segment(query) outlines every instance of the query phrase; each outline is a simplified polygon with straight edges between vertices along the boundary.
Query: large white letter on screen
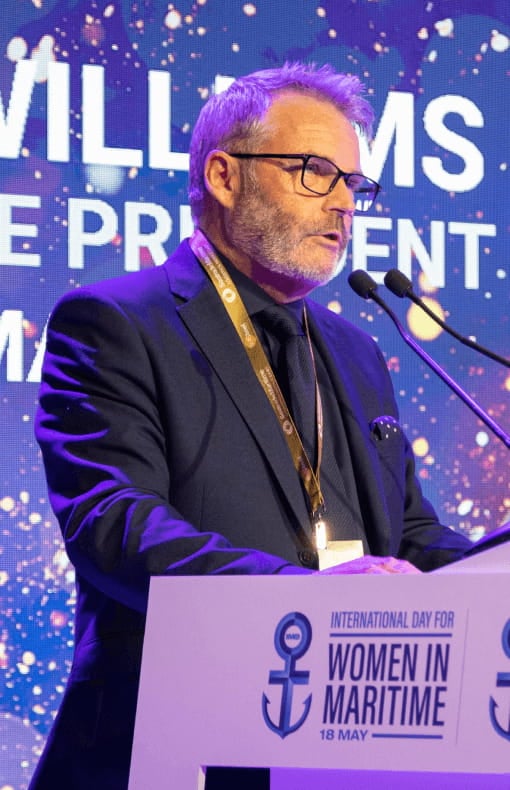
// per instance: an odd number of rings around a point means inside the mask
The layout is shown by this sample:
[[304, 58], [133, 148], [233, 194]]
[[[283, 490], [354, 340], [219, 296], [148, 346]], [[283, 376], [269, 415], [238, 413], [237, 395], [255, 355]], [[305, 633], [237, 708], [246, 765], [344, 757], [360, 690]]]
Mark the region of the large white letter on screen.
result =
[[82, 70], [83, 111], [82, 129], [83, 139], [83, 163], [88, 164], [94, 164], [115, 165], [129, 167], [141, 167], [143, 162], [142, 151], [138, 149], [106, 147], [104, 144], [105, 140], [104, 82], [104, 67], [85, 64]]
[[5, 111], [2, 98], [0, 93], [0, 157], [14, 159], [19, 156], [27, 117], [30, 105], [37, 67], [36, 60], [21, 60], [16, 65], [7, 114]]
[[13, 237], [19, 237], [36, 238], [38, 234], [38, 225], [31, 223], [17, 223], [12, 221], [12, 207], [40, 209], [41, 203], [41, 197], [36, 195], [18, 195], [0, 194], [0, 265], [11, 265], [36, 267], [40, 266], [40, 254], [33, 253], [12, 251], [11, 241]]
[[[72, 269], [84, 269], [84, 251], [87, 246], [101, 246], [110, 243], [117, 233], [118, 225], [117, 216], [113, 208], [106, 201], [90, 199], [78, 199], [70, 198], [69, 205], [68, 222], [69, 226], [68, 247], [68, 267]], [[85, 217], [87, 213], [96, 215], [100, 220], [100, 224], [97, 230], [91, 231], [85, 231]]]
[[[126, 202], [125, 207], [125, 263], [124, 267], [126, 271], [134, 271], [139, 269], [139, 251], [141, 247], [146, 247], [149, 251], [155, 264], [160, 266], [168, 257], [163, 244], [171, 234], [173, 225], [171, 216], [161, 205], [150, 203]], [[148, 216], [154, 220], [155, 230], [149, 233], [141, 231], [141, 216]]]
[[[368, 271], [368, 257], [375, 257], [387, 259], [390, 257], [390, 248], [388, 244], [383, 244], [369, 243], [368, 239], [370, 230], [392, 231], [392, 218], [365, 216], [355, 216], [352, 228], [352, 247], [353, 269], [360, 269]], [[380, 284], [383, 282], [385, 271], [376, 271], [370, 270], [370, 273], [376, 282]]]
[[479, 289], [479, 238], [482, 236], [495, 237], [497, 232], [495, 224], [469, 223], [457, 222], [453, 221], [448, 223], [448, 231], [452, 234], [464, 235], [465, 241], [465, 285], [466, 289]]
[[171, 76], [168, 72], [149, 70], [149, 167], [170, 170], [189, 171], [189, 155], [184, 153], [171, 152]]
[[70, 67], [68, 63], [54, 62], [48, 62], [47, 94], [48, 98], [47, 115], [47, 128], [48, 132], [47, 155], [49, 161], [68, 162], [70, 158]]
[[389, 92], [386, 102], [368, 158], [366, 169], [377, 182], [380, 178], [389, 154], [391, 144], [394, 139], [394, 182], [396, 186], [413, 187], [415, 182], [414, 173], [414, 97], [412, 93], [398, 92]]
[[463, 160], [464, 166], [460, 173], [451, 173], [444, 169], [441, 158], [433, 156], [423, 156], [422, 161], [423, 171], [433, 184], [446, 191], [459, 192], [465, 192], [473, 189], [482, 181], [484, 174], [484, 161], [482, 153], [471, 141], [452, 131], [444, 125], [445, 116], [451, 113], [461, 115], [467, 127], [482, 128], [484, 124], [483, 115], [475, 104], [470, 100], [464, 97], [456, 95], [445, 95], [432, 100], [428, 105], [424, 114], [424, 127], [431, 140], [441, 146], [446, 150], [455, 154]]
[[4, 310], [0, 316], [0, 362], [6, 354], [6, 377], [8, 382], [21, 382], [23, 379], [23, 312], [18, 310]]
[[41, 376], [42, 366], [46, 344], [47, 329], [47, 325], [45, 325], [43, 332], [39, 341], [36, 345], [36, 352], [26, 378], [27, 383], [39, 383], [41, 380]]
[[180, 205], [179, 210], [179, 222], [180, 226], [179, 233], [179, 237], [180, 241], [181, 241], [189, 236], [191, 236], [194, 230], [194, 226], [191, 211], [190, 205]]
[[422, 269], [431, 285], [442, 289], [445, 284], [445, 232], [444, 221], [430, 221], [430, 255], [425, 246], [421, 237], [410, 219], [399, 219], [397, 223], [398, 231], [398, 269], [404, 273], [408, 278], [412, 280], [412, 260], [414, 254]]

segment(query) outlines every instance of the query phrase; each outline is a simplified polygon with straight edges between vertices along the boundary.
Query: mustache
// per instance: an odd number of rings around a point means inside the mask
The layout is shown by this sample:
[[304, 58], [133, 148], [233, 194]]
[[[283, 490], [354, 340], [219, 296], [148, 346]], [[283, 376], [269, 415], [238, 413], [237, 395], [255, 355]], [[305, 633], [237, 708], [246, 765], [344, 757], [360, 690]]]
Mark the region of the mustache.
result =
[[343, 219], [341, 216], [337, 222], [331, 225], [331, 223], [326, 227], [320, 226], [316, 226], [309, 228], [306, 235], [315, 235], [329, 237], [343, 243], [347, 243], [351, 234], [346, 227]]

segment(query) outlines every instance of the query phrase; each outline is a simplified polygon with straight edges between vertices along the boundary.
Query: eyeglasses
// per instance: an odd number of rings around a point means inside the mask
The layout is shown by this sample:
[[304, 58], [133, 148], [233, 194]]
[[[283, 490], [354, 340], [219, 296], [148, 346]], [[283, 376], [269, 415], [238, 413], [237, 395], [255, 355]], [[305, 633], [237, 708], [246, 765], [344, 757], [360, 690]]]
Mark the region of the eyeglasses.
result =
[[378, 183], [358, 172], [348, 173], [344, 172], [328, 159], [319, 156], [308, 154], [276, 154], [254, 153], [229, 153], [232, 157], [240, 159], [249, 159], [253, 158], [272, 159], [301, 160], [301, 166], [285, 168], [289, 171], [301, 170], [301, 184], [307, 190], [317, 195], [324, 196], [332, 192], [338, 182], [342, 178], [345, 184], [355, 197], [356, 210], [364, 212], [369, 210], [382, 187]]

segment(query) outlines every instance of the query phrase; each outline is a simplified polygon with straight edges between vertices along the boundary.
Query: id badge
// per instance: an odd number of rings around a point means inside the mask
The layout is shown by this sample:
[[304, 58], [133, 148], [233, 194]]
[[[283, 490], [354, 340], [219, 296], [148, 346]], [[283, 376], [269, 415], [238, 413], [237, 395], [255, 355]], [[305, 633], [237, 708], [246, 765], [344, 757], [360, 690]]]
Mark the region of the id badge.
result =
[[319, 548], [317, 551], [319, 562], [319, 570], [324, 570], [364, 556], [362, 540], [355, 540], [350, 540], [328, 541], [327, 548]]

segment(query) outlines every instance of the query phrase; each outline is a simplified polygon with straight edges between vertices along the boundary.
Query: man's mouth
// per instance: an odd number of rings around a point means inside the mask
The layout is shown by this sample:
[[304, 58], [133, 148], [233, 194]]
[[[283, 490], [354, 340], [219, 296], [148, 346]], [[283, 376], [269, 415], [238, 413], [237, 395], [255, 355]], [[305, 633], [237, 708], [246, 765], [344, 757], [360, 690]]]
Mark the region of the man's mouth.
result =
[[331, 231], [320, 234], [322, 237], [329, 241], [339, 245], [343, 243], [343, 238], [341, 233], [337, 231]]

